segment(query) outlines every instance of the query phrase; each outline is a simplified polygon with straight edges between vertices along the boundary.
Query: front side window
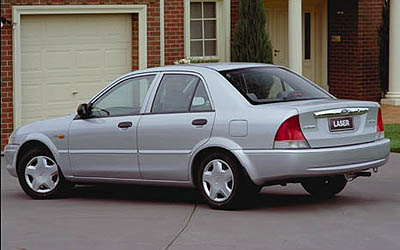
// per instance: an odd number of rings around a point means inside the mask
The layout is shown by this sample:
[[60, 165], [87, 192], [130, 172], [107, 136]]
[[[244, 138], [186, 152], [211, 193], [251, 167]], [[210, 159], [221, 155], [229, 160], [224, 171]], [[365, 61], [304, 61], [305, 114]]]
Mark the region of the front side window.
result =
[[268, 67], [256, 67], [254, 68], [247, 68], [220, 72], [251, 104], [257, 104], [300, 100], [328, 98], [332, 98], [328, 94], [319, 89], [304, 79], [282, 68]]
[[190, 4], [190, 56], [194, 57], [217, 56], [217, 23], [216, 6], [216, 2], [210, 1], [191, 1]]
[[152, 113], [174, 113], [178, 112], [201, 111], [207, 111], [211, 110], [211, 104], [203, 84], [199, 77], [191, 75], [169, 74], [163, 77], [156, 94], [152, 109]]
[[115, 116], [130, 115], [139, 114], [143, 104], [144, 100], [149, 88], [155, 77], [155, 75], [150, 75], [146, 76], [138, 77], [129, 79], [121, 83], [110, 90], [92, 105], [91, 112], [91, 117], [100, 117]]

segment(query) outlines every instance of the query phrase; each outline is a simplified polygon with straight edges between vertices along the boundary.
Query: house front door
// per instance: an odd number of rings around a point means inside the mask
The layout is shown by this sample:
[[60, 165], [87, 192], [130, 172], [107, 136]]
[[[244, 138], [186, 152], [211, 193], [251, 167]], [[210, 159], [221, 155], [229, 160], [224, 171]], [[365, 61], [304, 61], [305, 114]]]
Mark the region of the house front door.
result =
[[288, 67], [288, 14], [287, 10], [283, 9], [267, 9], [266, 11], [267, 23], [266, 28], [270, 38], [272, 45], [273, 59], [273, 63], [279, 65], [283, 66]]
[[[266, 9], [267, 22], [266, 29], [268, 31], [270, 40], [271, 40], [273, 53], [273, 63], [282, 66], [288, 67], [288, 18], [288, 9]], [[314, 37], [314, 26], [313, 11], [308, 9], [303, 11], [303, 21], [302, 19], [303, 27], [302, 43], [303, 67], [303, 75], [315, 82], [314, 47], [315, 42]]]

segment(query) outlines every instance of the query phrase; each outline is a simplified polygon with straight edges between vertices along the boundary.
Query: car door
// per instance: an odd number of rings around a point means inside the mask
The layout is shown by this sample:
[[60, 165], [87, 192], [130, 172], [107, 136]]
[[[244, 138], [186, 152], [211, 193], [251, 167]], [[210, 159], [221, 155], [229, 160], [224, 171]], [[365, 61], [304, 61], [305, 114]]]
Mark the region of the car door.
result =
[[88, 177], [119, 178], [124, 178], [135, 179], [140, 178], [140, 174], [138, 162], [138, 153], [136, 132], [138, 123], [141, 116], [143, 105], [148, 97], [149, 89], [157, 74], [136, 76], [122, 81], [104, 93], [90, 104], [90, 117], [83, 119], [77, 118], [72, 121], [69, 130], [69, 151], [71, 166], [74, 172], [75, 176]]
[[211, 101], [203, 79], [199, 76], [195, 74], [183, 73], [169, 73], [163, 75], [154, 98], [153, 104], [149, 113], [144, 115], [139, 124], [138, 133], [139, 158], [142, 177], [145, 179], [158, 180], [165, 180], [184, 181], [189, 179], [188, 171], [189, 159], [192, 152], [206, 142], [210, 137], [215, 115]]

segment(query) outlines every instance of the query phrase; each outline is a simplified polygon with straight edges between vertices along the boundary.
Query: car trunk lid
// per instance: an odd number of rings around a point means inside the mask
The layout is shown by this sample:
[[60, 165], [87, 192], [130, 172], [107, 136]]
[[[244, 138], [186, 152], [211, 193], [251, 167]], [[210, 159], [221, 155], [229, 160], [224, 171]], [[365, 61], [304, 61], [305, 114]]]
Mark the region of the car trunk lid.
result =
[[299, 114], [299, 120], [302, 131], [311, 148], [317, 148], [339, 146], [363, 143], [376, 140], [377, 124], [377, 117], [379, 106], [377, 103], [364, 101], [343, 100], [333, 99], [319, 99], [321, 100], [306, 101], [301, 104], [297, 103], [296, 108]]

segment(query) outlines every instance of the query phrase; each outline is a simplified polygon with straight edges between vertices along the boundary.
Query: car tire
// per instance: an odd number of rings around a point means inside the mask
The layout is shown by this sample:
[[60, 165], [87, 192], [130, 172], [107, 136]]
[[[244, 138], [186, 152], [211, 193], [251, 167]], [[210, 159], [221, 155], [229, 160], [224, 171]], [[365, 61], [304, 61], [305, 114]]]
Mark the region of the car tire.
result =
[[35, 148], [26, 151], [18, 163], [17, 170], [19, 183], [26, 194], [35, 199], [47, 199], [56, 198], [66, 194], [70, 190], [75, 185], [67, 181], [66, 181], [60, 169], [53, 156], [49, 151], [42, 148]]
[[317, 198], [330, 198], [337, 194], [343, 190], [347, 183], [347, 181], [344, 175], [335, 175], [337, 176], [332, 176], [318, 177], [308, 178], [302, 181], [301, 184], [306, 191], [313, 196]]
[[208, 205], [212, 208], [217, 209], [228, 210], [244, 208], [250, 205], [261, 188], [253, 183], [245, 173], [245, 171], [241, 165], [236, 159], [229, 155], [224, 153], [217, 152], [211, 154], [201, 160], [197, 173], [197, 186]]

